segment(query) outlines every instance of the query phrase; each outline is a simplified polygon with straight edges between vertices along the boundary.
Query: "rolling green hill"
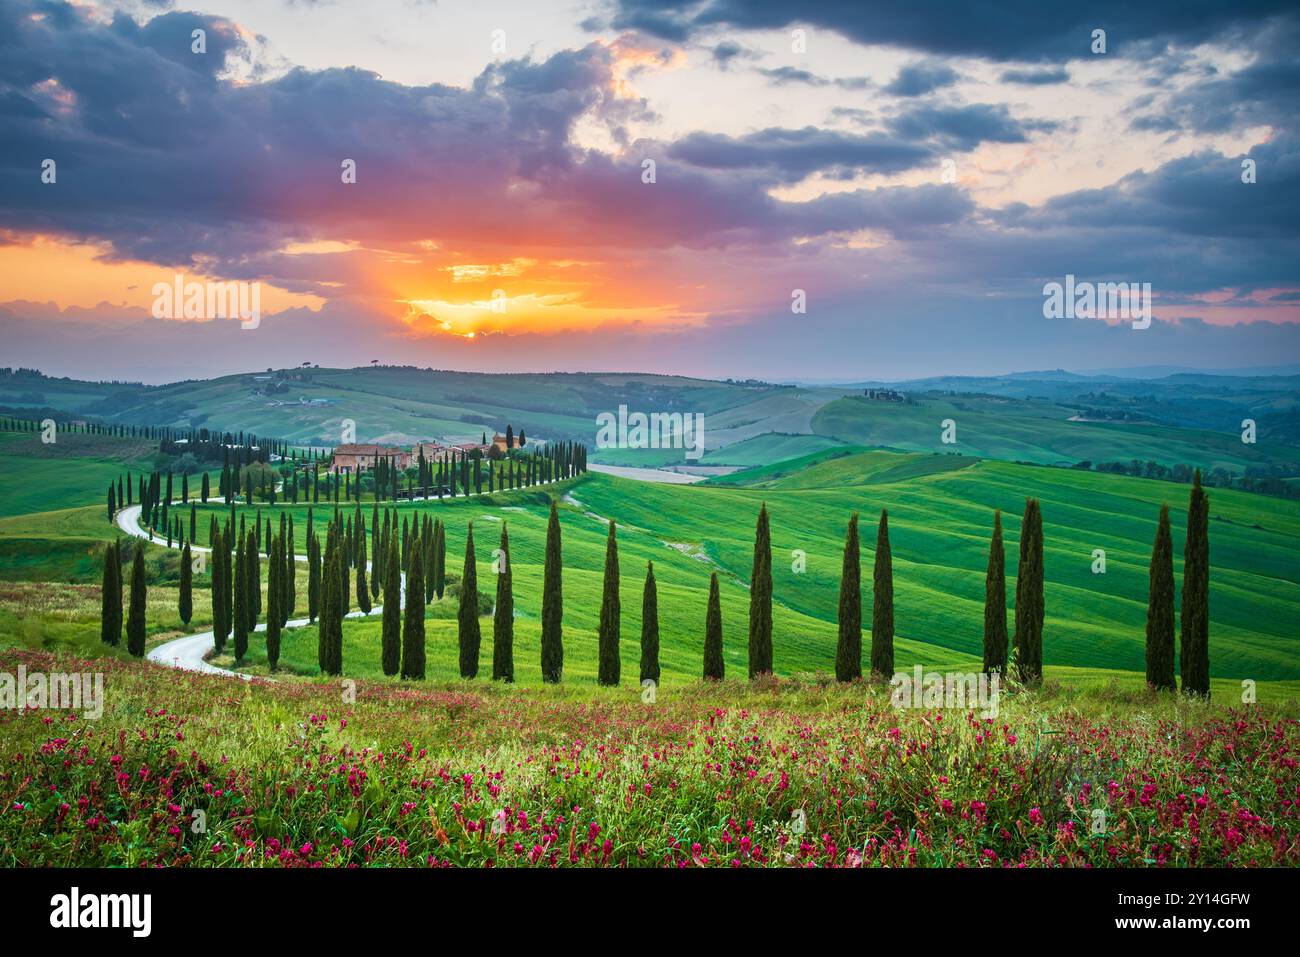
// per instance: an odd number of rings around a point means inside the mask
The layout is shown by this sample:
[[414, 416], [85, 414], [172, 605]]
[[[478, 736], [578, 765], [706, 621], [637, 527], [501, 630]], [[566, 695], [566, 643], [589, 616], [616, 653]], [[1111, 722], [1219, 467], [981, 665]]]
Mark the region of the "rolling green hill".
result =
[[42, 444], [40, 433], [0, 431], [0, 454], [7, 465], [0, 472], [0, 516], [17, 515], [57, 508], [104, 503], [108, 483], [120, 477], [125, 469], [149, 469], [158, 451], [158, 443], [145, 440], [79, 433], [57, 433], [55, 443]]
[[[743, 668], [753, 525], [760, 503], [767, 502], [772, 521], [777, 670], [784, 673], [832, 668], [843, 533], [852, 511], [862, 513], [864, 580], [869, 583], [874, 526], [880, 507], [889, 508], [894, 563], [899, 662], [970, 666], [981, 650], [985, 568], [993, 508], [1003, 508], [1007, 543], [1008, 594], [1013, 597], [1019, 517], [1026, 494], [1042, 500], [1046, 540], [1047, 620], [1044, 654], [1048, 665], [1134, 671], [1142, 670], [1149, 556], [1160, 502], [1170, 503], [1179, 558], [1188, 489], [1182, 485], [1061, 469], [877, 452], [830, 460], [827, 466], [898, 479], [840, 487], [803, 487], [797, 474], [783, 489], [655, 485], [594, 474], [566, 483], [564, 511], [565, 624], [576, 658], [591, 666], [600, 599], [606, 517], [619, 526], [625, 669], [634, 667], [645, 562], [654, 560], [659, 587], [664, 657], [688, 675], [698, 672], [708, 573], [720, 571], [728, 668]], [[1216, 678], [1299, 679], [1300, 564], [1294, 544], [1300, 533], [1300, 503], [1243, 493], [1211, 489], [1211, 669]], [[509, 521], [521, 636], [529, 636], [538, 616], [545, 519], [550, 492], [534, 490], [448, 504], [404, 503], [402, 513], [427, 510], [448, 522], [448, 568], [460, 571], [466, 522], [474, 521], [481, 588], [492, 589], [491, 558], [502, 520]], [[807, 553], [807, 572], [795, 574], [790, 554], [797, 548]], [[1106, 574], [1092, 574], [1093, 549], [1106, 551]], [[302, 540], [307, 510], [299, 505], [294, 523]]]
[[[1300, 448], [1263, 438], [1254, 446], [1242, 443], [1239, 430], [1223, 432], [1183, 429], [1148, 423], [1126, 422], [1072, 421], [1074, 408], [1042, 400], [976, 395], [915, 395], [906, 403], [874, 401], [856, 395], [825, 404], [812, 419], [813, 432], [848, 443], [913, 451], [958, 452], [965, 455], [1048, 464], [1148, 460], [1167, 465], [1185, 464], [1210, 469], [1220, 466], [1238, 474], [1250, 465], [1300, 461]], [[942, 443], [943, 421], [950, 419], [956, 423], [956, 444]]]
[[27, 409], [52, 408], [111, 422], [244, 431], [321, 447], [339, 443], [343, 419], [354, 421], [358, 440], [409, 443], [424, 439], [468, 440], [512, 425], [536, 437], [576, 439], [594, 445], [597, 415], [627, 405], [630, 410], [702, 413], [709, 419], [712, 449], [774, 430], [808, 433], [813, 414], [823, 403], [844, 394], [842, 389], [805, 389], [754, 382], [720, 382], [685, 377], [623, 373], [486, 374], [387, 366], [345, 369], [306, 368], [271, 370], [156, 386], [88, 383], [40, 376], [0, 376], [15, 415]]

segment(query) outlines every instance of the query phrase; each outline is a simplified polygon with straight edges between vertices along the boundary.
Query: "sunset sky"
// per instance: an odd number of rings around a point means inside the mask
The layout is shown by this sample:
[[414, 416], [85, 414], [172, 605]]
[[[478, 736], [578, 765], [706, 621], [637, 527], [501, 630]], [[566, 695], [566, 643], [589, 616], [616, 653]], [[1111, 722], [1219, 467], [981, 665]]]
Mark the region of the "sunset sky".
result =
[[[1293, 2], [1007, 3], [996, 6], [900, 0], [865, 2], [370, 0], [199, 0], [195, 3], [0, 0], [0, 360], [53, 374], [159, 382], [312, 361], [331, 366], [383, 361], [490, 371], [625, 370], [814, 381], [1162, 365], [1229, 369], [1300, 362], [1300, 17]], [[1148, 331], [1101, 319], [1044, 319], [1042, 286], [1065, 278], [1151, 283], [1156, 321]], [[256, 330], [230, 319], [154, 319], [154, 284], [189, 279], [259, 281], [263, 316]], [[805, 291], [807, 313], [791, 312], [793, 290]], [[194, 30], [205, 30], [206, 52], [192, 52]], [[343, 161], [355, 161], [356, 183], [343, 183]], [[1106, 53], [1093, 52], [1095, 29], [1105, 29]], [[55, 160], [55, 182], [41, 181], [45, 160]], [[1243, 183], [1243, 159], [1253, 160], [1255, 183]]]

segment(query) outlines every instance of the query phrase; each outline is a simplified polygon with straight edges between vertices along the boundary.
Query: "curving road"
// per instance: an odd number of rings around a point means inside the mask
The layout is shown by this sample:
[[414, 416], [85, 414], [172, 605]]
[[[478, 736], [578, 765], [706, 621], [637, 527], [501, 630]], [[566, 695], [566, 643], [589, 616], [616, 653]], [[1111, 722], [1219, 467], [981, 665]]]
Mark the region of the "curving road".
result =
[[[253, 676], [212, 665], [205, 659], [214, 647], [214, 631], [208, 631], [187, 635], [161, 644], [147, 653], [146, 658], [156, 663], [185, 670], [236, 677], [247, 680]], [[140, 525], [141, 506], [133, 505], [120, 510], [115, 517], [117, 526], [129, 535], [166, 547], [167, 541]], [[308, 618], [289, 619], [284, 628], [304, 627], [312, 623]], [[405, 575], [402, 573], [399, 591], [399, 602], [405, 602]], [[211, 554], [210, 547], [191, 544], [192, 552]], [[357, 610], [348, 613], [345, 617], [352, 618], [366, 617], [366, 613]], [[368, 615], [374, 616], [382, 612], [382, 605], [374, 605]], [[296, 562], [307, 563], [307, 555], [295, 555]], [[264, 632], [267, 626], [263, 623], [256, 626], [255, 632]], [[225, 501], [219, 497], [209, 497], [209, 503]], [[171, 548], [178, 550], [183, 547], [173, 541]], [[367, 571], [371, 572], [372, 562], [367, 561]]]

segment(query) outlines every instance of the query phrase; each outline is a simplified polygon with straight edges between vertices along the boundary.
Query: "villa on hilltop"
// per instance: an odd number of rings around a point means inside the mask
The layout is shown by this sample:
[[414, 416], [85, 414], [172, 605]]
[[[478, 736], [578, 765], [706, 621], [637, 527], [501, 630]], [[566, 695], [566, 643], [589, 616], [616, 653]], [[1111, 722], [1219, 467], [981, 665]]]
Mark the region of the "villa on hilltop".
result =
[[464, 457], [473, 457], [475, 453], [484, 458], [502, 458], [510, 449], [508, 437], [496, 432], [490, 442], [446, 445], [433, 441], [422, 441], [415, 444], [409, 451], [393, 446], [374, 444], [343, 444], [335, 448], [329, 468], [330, 472], [357, 474], [362, 471], [375, 469], [379, 460], [391, 460], [399, 469], [404, 470], [411, 467], [422, 457], [429, 463]]
[[337, 446], [334, 450], [329, 470], [335, 473], [349, 473], [356, 474], [365, 469], [374, 469], [380, 459], [391, 459], [400, 469], [407, 469], [412, 463], [412, 453], [394, 446], [386, 446], [375, 444], [345, 444]]

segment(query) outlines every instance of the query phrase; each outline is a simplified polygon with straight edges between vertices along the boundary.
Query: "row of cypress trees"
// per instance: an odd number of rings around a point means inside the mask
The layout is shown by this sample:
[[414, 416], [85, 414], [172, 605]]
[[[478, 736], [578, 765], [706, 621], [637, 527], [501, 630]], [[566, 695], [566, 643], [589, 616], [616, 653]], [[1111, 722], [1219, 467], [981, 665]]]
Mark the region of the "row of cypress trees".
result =
[[[308, 517], [309, 618], [320, 617], [319, 663], [323, 673], [342, 674], [342, 619], [348, 609], [348, 566], [356, 564], [358, 605], [368, 614], [371, 595], [383, 588], [382, 659], [384, 673], [418, 681], [425, 676], [424, 605], [445, 588], [445, 529], [440, 520], [417, 522], [414, 534], [386, 512], [381, 535], [376, 511], [371, 525], [376, 558], [369, 588], [366, 577], [366, 530], [360, 507], [344, 527], [337, 509], [328, 529], [323, 557]], [[1043, 528], [1040, 502], [1029, 497], [1021, 524], [1016, 586], [1014, 635], [1008, 640], [1004, 542], [1000, 509], [995, 514], [986, 575], [983, 668], [988, 673], [1007, 674], [1010, 665], [1020, 683], [1041, 683], [1044, 594]], [[243, 660], [261, 606], [258, 546], [255, 532], [239, 528], [232, 572], [227, 537], [235, 533], [232, 514], [224, 531], [213, 517], [213, 612], [217, 651], [233, 627], [236, 659]], [[1191, 494], [1184, 559], [1180, 669], [1186, 694], [1208, 696], [1208, 501], [1197, 472]], [[1162, 505], [1152, 554], [1146, 642], [1147, 682], [1157, 690], [1174, 690], [1174, 583], [1169, 509]], [[756, 524], [749, 607], [749, 679], [772, 673], [772, 573], [769, 517], [764, 503]], [[856, 512], [846, 532], [840, 587], [836, 660], [836, 679], [844, 683], [862, 677], [860, 542]], [[554, 500], [548, 518], [543, 577], [541, 655], [543, 681], [557, 684], [563, 672], [561, 532]], [[874, 558], [870, 674], [887, 680], [894, 672], [894, 614], [892, 562], [887, 511], [881, 510]], [[598, 643], [598, 682], [616, 686], [621, 680], [619, 569], [616, 523], [608, 524]], [[292, 526], [282, 514], [280, 534], [273, 537], [267, 522], [270, 559], [267, 652], [273, 670], [278, 660], [280, 631], [293, 610]], [[462, 678], [477, 677], [481, 648], [476, 560], [472, 524], [468, 527], [458, 606], [459, 668]], [[513, 681], [513, 590], [508, 530], [502, 522], [493, 623], [493, 680]], [[648, 565], [643, 593], [640, 680], [659, 680], [657, 592], [652, 563]], [[703, 677], [716, 680], [725, 677], [719, 588], [716, 573], [711, 576], [705, 624]], [[120, 543], [106, 549], [102, 640], [116, 645], [121, 628]], [[190, 554], [188, 542], [182, 553], [182, 618], [189, 621]], [[135, 549], [140, 588], [139, 653], [143, 653], [143, 560], [140, 548]], [[400, 616], [401, 566], [407, 567], [405, 616]], [[137, 581], [133, 567], [132, 614]]]
[[[1190, 495], [1184, 560], [1179, 661], [1183, 692], [1190, 696], [1209, 698], [1208, 627], [1208, 501], [1197, 469]], [[1021, 533], [1016, 587], [1014, 649], [1016, 679], [1030, 685], [1041, 682], [1044, 608], [1043, 538], [1041, 508], [1037, 500], [1027, 498]], [[1174, 656], [1175, 641], [1173, 548], [1168, 505], [1161, 505], [1150, 567], [1145, 649], [1147, 685], [1157, 691], [1176, 691]], [[996, 511], [986, 578], [983, 667], [986, 673], [1007, 673], [1008, 659], [1005, 566], [1001, 513]]]

